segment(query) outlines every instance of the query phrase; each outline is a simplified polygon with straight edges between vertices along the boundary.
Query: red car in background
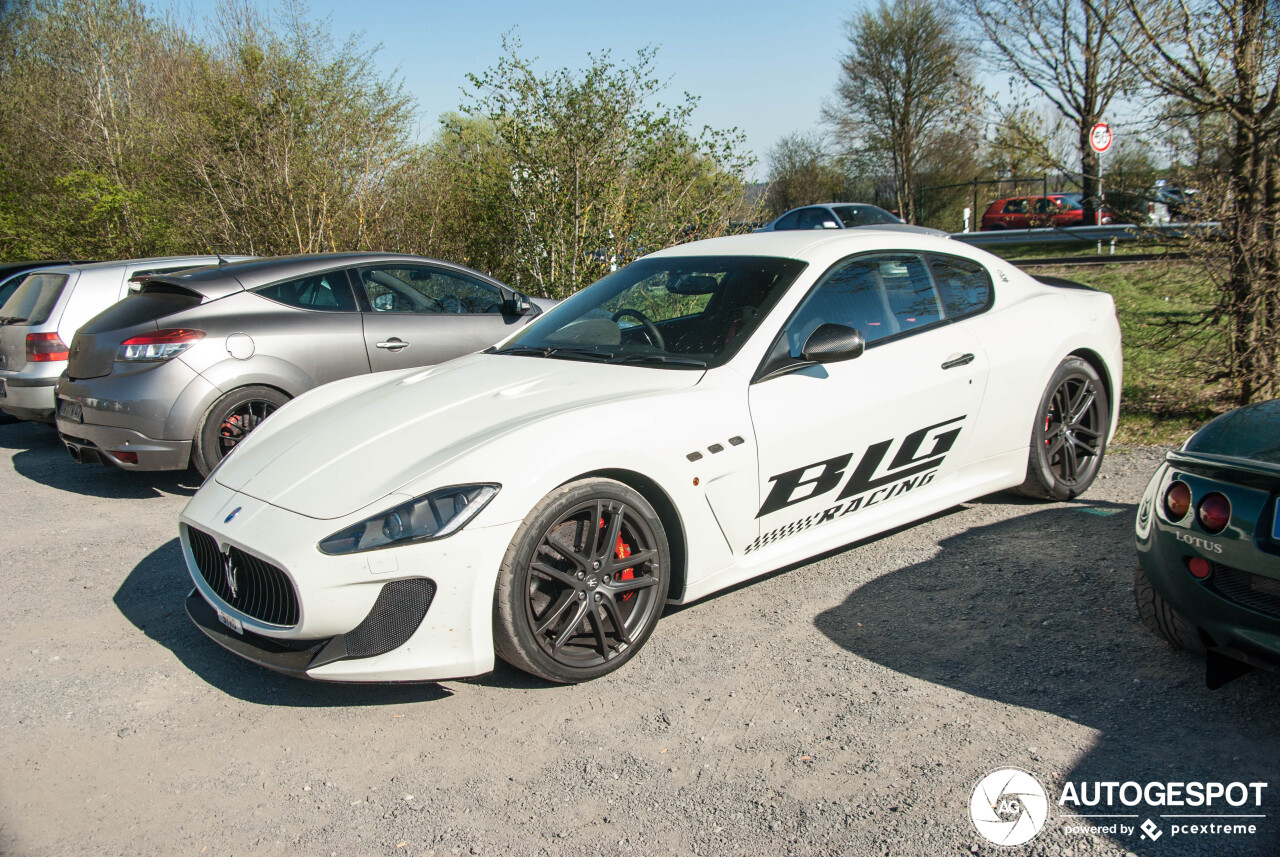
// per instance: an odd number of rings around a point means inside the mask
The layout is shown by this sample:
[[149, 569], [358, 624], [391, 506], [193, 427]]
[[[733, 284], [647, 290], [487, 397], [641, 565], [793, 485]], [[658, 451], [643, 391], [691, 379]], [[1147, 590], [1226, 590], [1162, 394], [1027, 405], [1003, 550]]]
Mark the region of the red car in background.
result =
[[[1083, 225], [1083, 206], [1069, 194], [1051, 194], [1049, 195], [1012, 197], [997, 200], [990, 205], [981, 218], [980, 230], [1020, 229], [1055, 226], [1059, 227]], [[1110, 214], [1103, 210], [1101, 222], [1106, 224], [1111, 222]]]

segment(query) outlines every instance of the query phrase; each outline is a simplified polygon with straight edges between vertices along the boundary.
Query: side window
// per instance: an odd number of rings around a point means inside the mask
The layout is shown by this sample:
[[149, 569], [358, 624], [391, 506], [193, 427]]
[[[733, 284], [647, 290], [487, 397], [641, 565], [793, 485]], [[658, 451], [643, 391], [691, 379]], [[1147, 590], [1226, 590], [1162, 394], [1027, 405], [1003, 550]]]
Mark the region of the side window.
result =
[[775, 231], [782, 230], [793, 230], [799, 228], [798, 224], [801, 212], [799, 211], [793, 211], [780, 219], [774, 227]]
[[911, 254], [878, 254], [852, 258], [836, 265], [804, 302], [789, 325], [787, 333], [791, 356], [798, 356], [807, 337], [821, 324], [830, 323], [842, 324], [859, 330], [868, 344], [900, 333], [925, 327], [941, 320], [940, 306], [923, 259]]
[[982, 265], [971, 260], [952, 257], [929, 255], [928, 262], [948, 318], [953, 319], [975, 314], [984, 311], [991, 303], [992, 285], [990, 276]]
[[337, 312], [354, 312], [356, 308], [345, 272], [337, 270], [291, 280], [255, 289], [255, 293], [279, 303], [299, 309]]
[[797, 227], [799, 229], [814, 229], [835, 228], [839, 226], [834, 216], [827, 210], [823, 208], [808, 208], [801, 211]]
[[451, 271], [418, 265], [396, 265], [359, 269], [360, 283], [374, 312], [445, 314], [496, 314], [502, 312], [503, 300], [501, 291], [496, 287]]

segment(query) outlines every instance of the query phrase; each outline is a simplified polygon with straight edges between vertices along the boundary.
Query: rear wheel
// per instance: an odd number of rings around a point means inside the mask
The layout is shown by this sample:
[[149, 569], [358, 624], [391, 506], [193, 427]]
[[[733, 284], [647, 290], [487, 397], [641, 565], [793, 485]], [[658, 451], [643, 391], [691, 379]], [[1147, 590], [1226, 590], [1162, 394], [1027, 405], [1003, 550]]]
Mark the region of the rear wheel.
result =
[[1175, 611], [1155, 590], [1140, 564], [1135, 567], [1134, 594], [1137, 610], [1143, 625], [1149, 630], [1163, 638], [1174, 647], [1198, 653], [1205, 653], [1204, 642], [1196, 625]]
[[1110, 407], [1105, 388], [1097, 371], [1085, 360], [1070, 356], [1059, 365], [1044, 392], [1033, 427], [1026, 479], [1015, 491], [1026, 496], [1051, 500], [1070, 500], [1082, 494], [1094, 480], [1102, 463], [1109, 427]]
[[665, 603], [670, 572], [670, 548], [659, 517], [641, 494], [614, 480], [594, 478], [570, 483], [553, 491], [531, 511], [515, 535], [504, 560], [495, 590], [494, 637], [496, 653], [511, 665], [553, 682], [572, 683], [596, 678], [619, 668], [644, 645], [659, 620]]
[[207, 477], [211, 470], [263, 421], [289, 400], [288, 396], [275, 389], [263, 386], [249, 386], [232, 391], [219, 398], [204, 415], [195, 437], [192, 457], [193, 463], [202, 476]]

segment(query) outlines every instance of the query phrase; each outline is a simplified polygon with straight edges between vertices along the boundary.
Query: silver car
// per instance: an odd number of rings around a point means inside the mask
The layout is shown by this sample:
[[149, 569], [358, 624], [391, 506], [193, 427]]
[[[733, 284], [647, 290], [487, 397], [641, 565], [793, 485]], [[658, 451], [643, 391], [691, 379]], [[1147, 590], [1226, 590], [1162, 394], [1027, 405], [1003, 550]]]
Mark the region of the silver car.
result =
[[769, 224], [755, 231], [759, 232], [828, 229], [847, 229], [865, 227], [895, 231], [948, 237], [946, 232], [932, 228], [907, 224], [894, 214], [876, 206], [863, 203], [829, 203], [805, 206], [788, 211]]
[[264, 259], [144, 280], [138, 293], [86, 323], [71, 343], [71, 362], [58, 387], [57, 428], [75, 461], [109, 463], [131, 470], [185, 469], [190, 461], [204, 476], [254, 428], [289, 399], [322, 384], [353, 375], [434, 364], [482, 349], [530, 320], [554, 302], [535, 301], [476, 271], [436, 260], [392, 254], [349, 253]]
[[173, 272], [217, 263], [217, 255], [141, 259], [43, 268], [29, 274], [0, 308], [0, 410], [23, 419], [53, 422], [55, 402], [54, 387], [67, 364], [69, 343], [83, 323], [126, 296], [133, 279], [147, 274]]

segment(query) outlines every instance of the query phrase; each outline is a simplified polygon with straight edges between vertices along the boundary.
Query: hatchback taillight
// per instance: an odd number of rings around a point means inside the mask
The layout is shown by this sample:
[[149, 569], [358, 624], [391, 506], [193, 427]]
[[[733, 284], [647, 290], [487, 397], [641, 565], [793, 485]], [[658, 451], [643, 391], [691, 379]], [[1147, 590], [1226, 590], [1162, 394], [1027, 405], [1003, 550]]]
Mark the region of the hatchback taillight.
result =
[[32, 333], [27, 335], [26, 342], [26, 356], [28, 362], [50, 362], [67, 360], [69, 356], [68, 346], [62, 341], [56, 332], [48, 333]]
[[130, 338], [121, 343], [117, 352], [116, 360], [125, 362], [142, 361], [161, 361], [172, 359], [206, 336], [203, 331], [190, 329], [162, 329], [154, 332]]

